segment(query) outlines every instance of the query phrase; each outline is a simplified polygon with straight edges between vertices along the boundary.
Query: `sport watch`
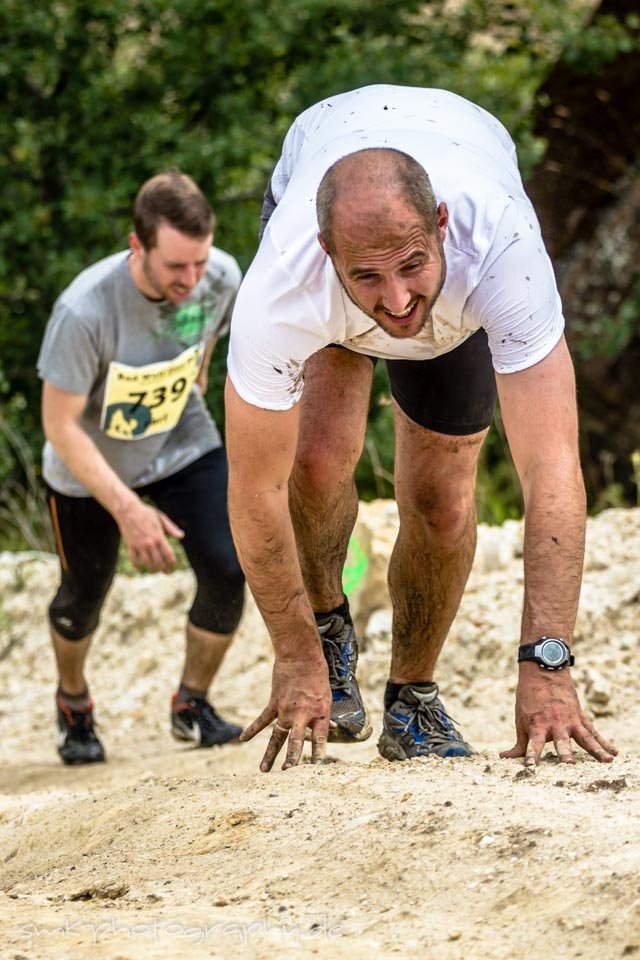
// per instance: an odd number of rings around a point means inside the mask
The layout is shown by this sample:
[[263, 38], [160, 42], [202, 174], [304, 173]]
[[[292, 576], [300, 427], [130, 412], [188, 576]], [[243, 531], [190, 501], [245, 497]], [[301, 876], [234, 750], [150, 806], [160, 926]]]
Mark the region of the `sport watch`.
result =
[[534, 643], [520, 645], [518, 653], [518, 663], [525, 661], [532, 661], [538, 663], [541, 668], [549, 670], [558, 670], [568, 665], [573, 667], [575, 659], [565, 641], [560, 638], [543, 636]]

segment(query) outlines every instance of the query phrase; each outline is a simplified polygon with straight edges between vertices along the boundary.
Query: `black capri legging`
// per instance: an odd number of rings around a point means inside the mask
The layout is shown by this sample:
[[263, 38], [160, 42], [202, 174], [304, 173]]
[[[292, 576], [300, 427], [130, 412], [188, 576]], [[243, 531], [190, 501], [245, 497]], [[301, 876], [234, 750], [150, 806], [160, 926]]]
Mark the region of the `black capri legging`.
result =
[[[213, 632], [224, 634], [234, 632], [242, 614], [244, 595], [244, 578], [232, 541], [227, 512], [227, 464], [224, 450], [219, 448], [208, 453], [175, 474], [135, 490], [139, 495], [148, 497], [185, 532], [182, 544], [197, 581], [196, 595], [188, 618], [194, 626]], [[51, 622], [56, 631], [68, 640], [80, 640], [95, 630], [105, 598], [113, 579], [119, 550], [120, 532], [113, 518], [95, 499], [88, 497], [70, 497], [48, 489], [48, 500], [52, 516], [61, 566], [61, 582], [48, 610]]]

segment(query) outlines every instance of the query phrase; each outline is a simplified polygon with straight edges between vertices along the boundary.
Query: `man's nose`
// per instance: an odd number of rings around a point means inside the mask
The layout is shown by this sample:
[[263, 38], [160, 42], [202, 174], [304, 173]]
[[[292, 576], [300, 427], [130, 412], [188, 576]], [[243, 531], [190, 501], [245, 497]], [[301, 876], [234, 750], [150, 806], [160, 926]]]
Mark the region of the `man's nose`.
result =
[[198, 281], [198, 272], [196, 265], [185, 266], [182, 277], [182, 281], [185, 286], [194, 287]]
[[405, 311], [410, 304], [412, 296], [405, 281], [401, 278], [389, 278], [386, 282], [384, 286], [382, 298], [382, 303], [385, 309], [393, 313], [401, 313]]

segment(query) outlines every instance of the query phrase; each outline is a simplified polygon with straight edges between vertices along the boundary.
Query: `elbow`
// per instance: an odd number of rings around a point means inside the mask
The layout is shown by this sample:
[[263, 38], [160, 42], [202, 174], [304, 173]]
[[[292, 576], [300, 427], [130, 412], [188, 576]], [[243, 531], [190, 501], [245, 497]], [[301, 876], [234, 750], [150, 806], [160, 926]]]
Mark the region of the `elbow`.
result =
[[55, 446], [56, 430], [56, 426], [55, 422], [44, 408], [41, 417], [43, 431], [45, 439], [50, 443]]
[[582, 470], [578, 456], [571, 452], [564, 455], [560, 454], [532, 464], [522, 472], [520, 479], [525, 507], [541, 497], [554, 499], [561, 508], [569, 496], [573, 503], [582, 503], [586, 506], [586, 495]]
[[69, 419], [63, 418], [58, 414], [43, 406], [42, 415], [42, 426], [44, 435], [47, 441], [59, 452], [66, 447], [68, 440], [78, 426], [75, 419]]
[[43, 404], [42, 413], [42, 424], [44, 436], [49, 443], [56, 447], [60, 439], [64, 433], [64, 426], [56, 416]]

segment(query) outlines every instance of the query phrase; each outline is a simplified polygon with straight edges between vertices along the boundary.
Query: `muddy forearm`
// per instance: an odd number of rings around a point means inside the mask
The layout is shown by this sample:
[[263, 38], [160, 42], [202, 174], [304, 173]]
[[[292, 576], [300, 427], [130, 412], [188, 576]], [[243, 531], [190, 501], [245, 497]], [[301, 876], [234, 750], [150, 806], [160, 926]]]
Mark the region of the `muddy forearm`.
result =
[[313, 614], [302, 578], [289, 511], [287, 490], [277, 490], [254, 494], [239, 492], [231, 486], [229, 496], [230, 518], [238, 555], [253, 596], [269, 630], [277, 657], [296, 659], [320, 651], [320, 641]]
[[[559, 635], [570, 643], [576, 619], [583, 570], [586, 510], [584, 486], [578, 463], [569, 470], [556, 472], [545, 469], [540, 477], [532, 483], [525, 497], [525, 540], [524, 553], [525, 593], [522, 626], [522, 643], [528, 643], [545, 634]], [[562, 490], [562, 497], [558, 496], [558, 489]]]

